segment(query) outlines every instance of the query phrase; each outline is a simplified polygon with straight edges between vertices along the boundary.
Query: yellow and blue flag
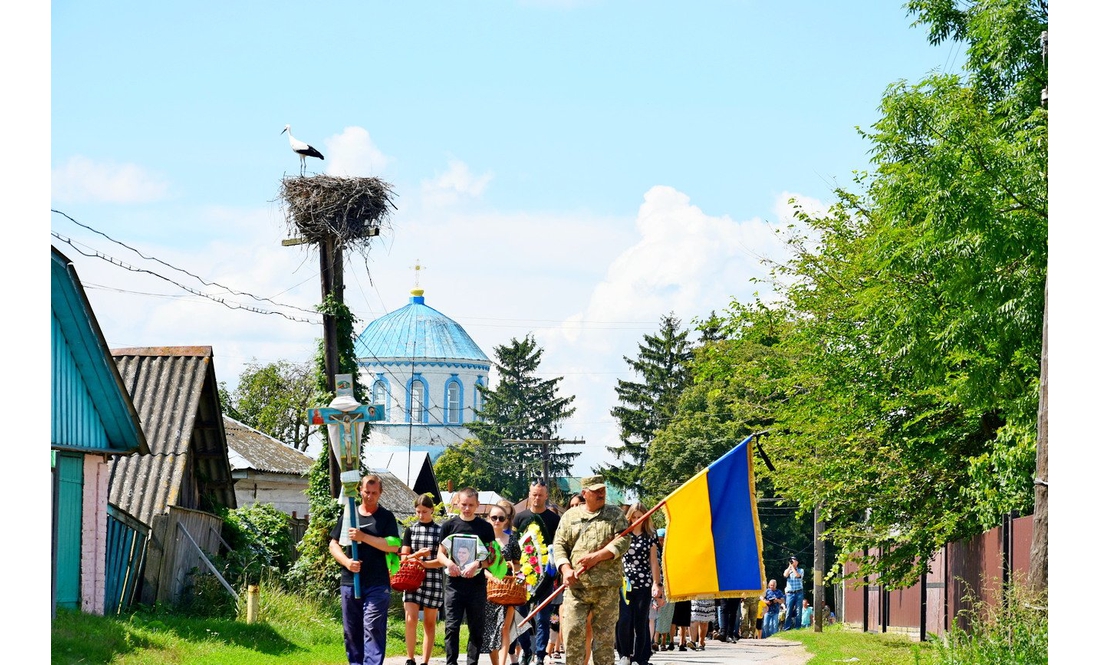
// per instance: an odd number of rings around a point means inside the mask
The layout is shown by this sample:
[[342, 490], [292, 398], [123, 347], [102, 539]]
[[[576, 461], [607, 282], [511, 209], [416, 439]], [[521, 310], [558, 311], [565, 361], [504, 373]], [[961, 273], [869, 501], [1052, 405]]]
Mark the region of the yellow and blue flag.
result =
[[671, 600], [748, 596], [763, 593], [766, 584], [762, 553], [762, 540], [756, 506], [751, 435], [668, 496], [662, 506], [667, 519], [666, 539], [663, 557], [666, 596]]

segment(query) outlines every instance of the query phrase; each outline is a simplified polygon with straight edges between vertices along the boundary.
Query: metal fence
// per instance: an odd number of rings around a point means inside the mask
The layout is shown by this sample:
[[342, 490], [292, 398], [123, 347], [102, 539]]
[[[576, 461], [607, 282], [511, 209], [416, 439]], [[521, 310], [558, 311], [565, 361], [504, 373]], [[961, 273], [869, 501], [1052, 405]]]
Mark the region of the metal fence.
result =
[[112, 503], [107, 505], [107, 531], [104, 612], [107, 616], [117, 614], [129, 608], [133, 600], [141, 578], [150, 528]]
[[[961, 628], [968, 628], [965, 610], [976, 597], [987, 603], [998, 602], [1007, 583], [1018, 575], [1027, 575], [1030, 563], [1030, 548], [1032, 537], [1032, 516], [1014, 518], [1006, 517], [1000, 526], [966, 540], [951, 543], [937, 552], [931, 561], [929, 570], [916, 585], [901, 589], [888, 589], [878, 584], [875, 576], [845, 580], [837, 612], [842, 621], [850, 626], [873, 632], [902, 632], [923, 640], [930, 634], [941, 635], [950, 628], [956, 618]], [[855, 564], [845, 564], [845, 574], [855, 572]], [[877, 553], [872, 550], [862, 553], [866, 555]]]

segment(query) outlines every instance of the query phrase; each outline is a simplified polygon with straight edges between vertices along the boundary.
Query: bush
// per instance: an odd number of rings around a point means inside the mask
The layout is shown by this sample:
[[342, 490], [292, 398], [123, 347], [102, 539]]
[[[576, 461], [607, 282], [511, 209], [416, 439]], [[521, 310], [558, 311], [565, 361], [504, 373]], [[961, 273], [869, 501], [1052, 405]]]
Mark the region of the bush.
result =
[[[968, 594], [970, 609], [961, 612], [952, 623], [952, 630], [942, 639], [934, 643], [932, 663], [939, 665], [968, 665], [1005, 664], [1038, 665], [1048, 662], [1048, 616], [1046, 595], [1031, 591], [1024, 584], [1012, 584], [1004, 590], [1004, 604], [986, 604], [973, 594]], [[963, 629], [961, 625], [969, 625], [969, 631]]]
[[189, 577], [190, 582], [181, 595], [177, 608], [165, 610], [169, 613], [173, 613], [185, 616], [224, 619], [234, 619], [238, 613], [238, 601], [231, 595], [214, 575], [208, 572], [201, 573], [195, 568]]
[[225, 578], [236, 588], [243, 588], [251, 583], [256, 583], [264, 574], [273, 573], [280, 576], [287, 571], [293, 559], [294, 544], [290, 533], [288, 516], [269, 503], [258, 503], [227, 511], [224, 517], [223, 537], [232, 549], [224, 558]]

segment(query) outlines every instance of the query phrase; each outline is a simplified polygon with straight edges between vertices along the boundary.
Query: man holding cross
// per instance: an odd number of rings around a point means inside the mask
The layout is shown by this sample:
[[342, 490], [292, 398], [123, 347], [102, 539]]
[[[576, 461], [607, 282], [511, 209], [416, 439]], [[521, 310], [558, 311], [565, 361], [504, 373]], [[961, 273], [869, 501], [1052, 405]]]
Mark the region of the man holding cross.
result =
[[[398, 551], [399, 546], [388, 544], [386, 538], [399, 536], [394, 514], [379, 504], [382, 487], [379, 475], [371, 474], [360, 479], [359, 492], [362, 502], [357, 508], [358, 513], [357, 528], [348, 528], [348, 539], [362, 545], [358, 549], [359, 559], [352, 558], [340, 544], [344, 521], [338, 521], [331, 531], [329, 548], [332, 555], [341, 566], [341, 602], [346, 653], [350, 665], [382, 665], [385, 654], [387, 614], [390, 598], [390, 580], [385, 553]], [[359, 573], [359, 598], [354, 592], [354, 576]]]

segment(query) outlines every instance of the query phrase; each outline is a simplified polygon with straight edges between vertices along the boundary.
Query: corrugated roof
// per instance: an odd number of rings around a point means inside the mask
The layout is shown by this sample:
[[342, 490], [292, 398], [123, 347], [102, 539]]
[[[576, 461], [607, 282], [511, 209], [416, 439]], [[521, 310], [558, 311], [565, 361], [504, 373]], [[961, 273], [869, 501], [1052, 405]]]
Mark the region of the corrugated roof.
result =
[[314, 460], [300, 451], [274, 438], [223, 414], [223, 421], [229, 453], [228, 457], [232, 470], [247, 469], [300, 476], [308, 473]]
[[354, 347], [355, 356], [361, 360], [380, 359], [441, 359], [449, 361], [473, 361], [485, 364], [488, 368], [489, 359], [460, 325], [441, 313], [425, 304], [422, 291], [416, 290], [407, 305], [372, 321], [357, 338]]
[[212, 511], [219, 506], [236, 507], [213, 363], [211, 346], [115, 349], [111, 352], [140, 417], [150, 453], [113, 460], [110, 487], [110, 501], [146, 524], [150, 524], [153, 516], [164, 513], [169, 505]]

